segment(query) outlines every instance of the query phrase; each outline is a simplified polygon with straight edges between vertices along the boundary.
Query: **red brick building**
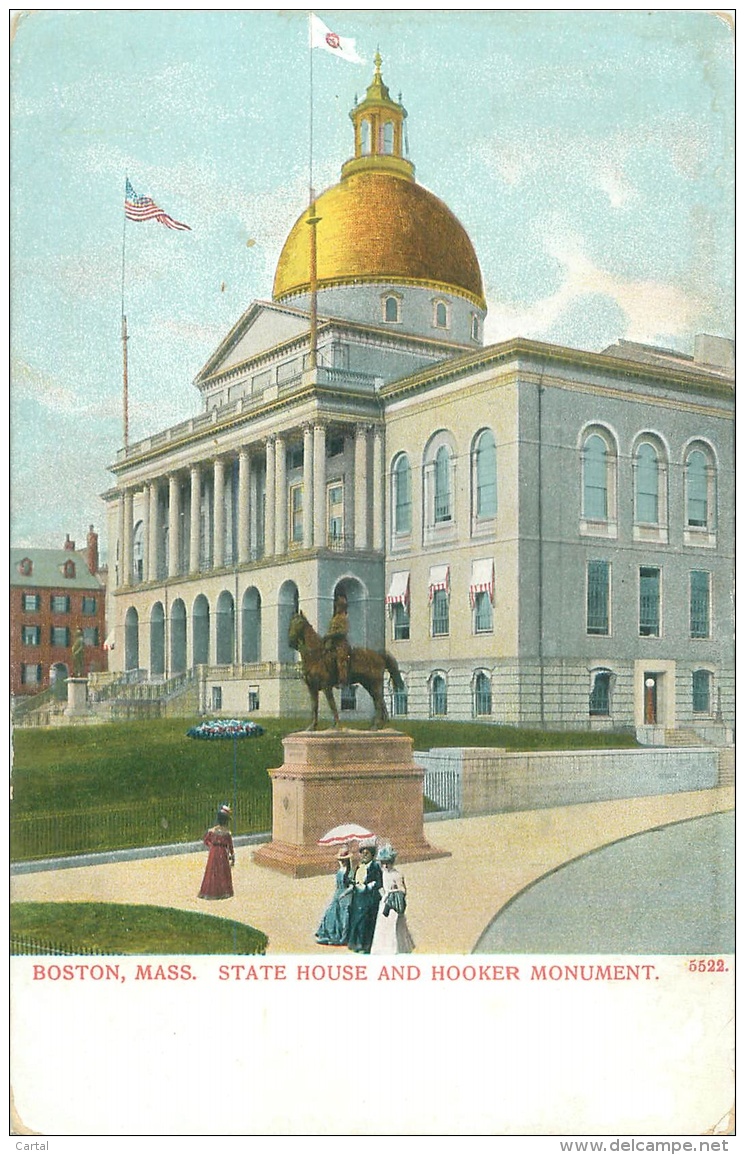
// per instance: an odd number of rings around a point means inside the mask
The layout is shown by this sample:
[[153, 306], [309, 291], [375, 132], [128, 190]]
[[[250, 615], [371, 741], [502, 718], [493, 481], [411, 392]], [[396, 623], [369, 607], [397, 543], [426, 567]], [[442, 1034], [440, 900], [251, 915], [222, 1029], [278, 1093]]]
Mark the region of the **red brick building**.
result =
[[58, 679], [65, 679], [73, 673], [72, 649], [78, 630], [82, 630], [85, 644], [83, 670], [85, 674], [106, 669], [105, 634], [105, 586], [98, 556], [98, 536], [90, 526], [85, 552], [76, 552], [75, 543], [68, 536], [62, 549], [11, 549], [10, 633], [11, 691], [13, 695], [36, 694]]

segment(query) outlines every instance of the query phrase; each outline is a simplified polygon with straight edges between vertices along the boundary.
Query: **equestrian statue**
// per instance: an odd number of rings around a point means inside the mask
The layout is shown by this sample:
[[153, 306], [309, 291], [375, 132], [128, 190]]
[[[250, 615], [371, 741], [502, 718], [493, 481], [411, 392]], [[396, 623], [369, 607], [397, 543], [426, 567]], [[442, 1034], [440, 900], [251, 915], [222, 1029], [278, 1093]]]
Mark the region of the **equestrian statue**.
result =
[[312, 720], [309, 730], [318, 730], [319, 693], [323, 691], [333, 716], [335, 728], [339, 726], [340, 720], [333, 694], [333, 687], [360, 684], [373, 699], [375, 713], [371, 729], [376, 729], [388, 720], [383, 691], [384, 675], [388, 671], [396, 691], [404, 691], [404, 686], [396, 660], [390, 653], [350, 647], [346, 637], [348, 626], [346, 599], [341, 593], [335, 601], [334, 612], [327, 635], [321, 638], [301, 611], [291, 617], [288, 634], [289, 645], [300, 653], [303, 677], [309, 692], [312, 704]]

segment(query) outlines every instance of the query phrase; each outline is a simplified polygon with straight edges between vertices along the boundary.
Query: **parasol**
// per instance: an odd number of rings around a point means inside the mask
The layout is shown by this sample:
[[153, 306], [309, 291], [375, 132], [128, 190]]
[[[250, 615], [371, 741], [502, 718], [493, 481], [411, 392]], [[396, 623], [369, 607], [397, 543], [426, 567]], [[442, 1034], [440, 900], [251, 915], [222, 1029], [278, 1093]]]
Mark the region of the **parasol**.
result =
[[374, 834], [361, 824], [350, 823], [334, 827], [318, 840], [318, 845], [329, 846], [340, 845], [353, 840], [357, 841], [375, 837]]
[[233, 812], [237, 819], [237, 743], [238, 739], [261, 736], [264, 732], [264, 728], [257, 723], [236, 719], [212, 719], [190, 728], [187, 732], [187, 737], [205, 740], [212, 740], [233, 739]]

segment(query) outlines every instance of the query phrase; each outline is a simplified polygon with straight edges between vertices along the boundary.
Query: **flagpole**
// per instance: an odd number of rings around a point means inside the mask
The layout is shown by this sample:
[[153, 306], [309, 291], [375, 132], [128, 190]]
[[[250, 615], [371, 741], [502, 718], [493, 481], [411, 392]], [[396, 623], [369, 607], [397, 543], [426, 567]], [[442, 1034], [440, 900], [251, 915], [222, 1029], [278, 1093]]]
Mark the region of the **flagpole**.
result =
[[309, 251], [310, 313], [310, 341], [309, 368], [314, 371], [317, 366], [317, 226], [319, 219], [316, 214], [315, 193], [313, 185], [313, 43], [309, 27], [309, 65], [310, 87], [309, 140], [309, 216], [307, 222], [311, 229]]
[[[126, 243], [126, 228], [127, 218], [125, 210], [124, 216], [122, 254], [121, 310], [121, 326], [123, 357], [123, 444], [126, 451], [128, 447], [129, 428], [128, 407], [128, 359], [127, 344], [128, 340], [127, 329], [127, 321], [125, 313], [125, 265]], [[125, 180], [125, 202], [126, 200], [126, 178]]]

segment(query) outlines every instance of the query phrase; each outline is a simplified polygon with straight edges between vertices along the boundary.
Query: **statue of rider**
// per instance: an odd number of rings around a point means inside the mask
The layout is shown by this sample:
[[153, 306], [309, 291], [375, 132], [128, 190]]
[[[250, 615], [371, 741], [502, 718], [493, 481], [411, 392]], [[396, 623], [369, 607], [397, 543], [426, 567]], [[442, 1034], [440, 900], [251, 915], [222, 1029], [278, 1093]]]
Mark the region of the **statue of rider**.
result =
[[336, 664], [338, 685], [343, 686], [348, 684], [348, 677], [351, 658], [351, 647], [347, 638], [349, 627], [347, 596], [341, 591], [337, 591], [334, 601], [334, 611], [326, 634], [323, 639], [324, 650], [334, 658]]

